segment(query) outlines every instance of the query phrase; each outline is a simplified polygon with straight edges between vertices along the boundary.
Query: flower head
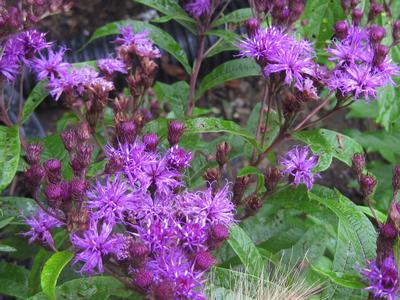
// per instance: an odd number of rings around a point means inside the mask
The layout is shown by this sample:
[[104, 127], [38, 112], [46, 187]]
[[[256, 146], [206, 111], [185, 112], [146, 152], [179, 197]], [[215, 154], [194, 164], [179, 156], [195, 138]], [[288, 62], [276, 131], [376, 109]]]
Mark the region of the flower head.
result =
[[47, 57], [41, 53], [39, 57], [32, 59], [30, 64], [32, 69], [36, 72], [38, 80], [42, 80], [48, 77], [56, 77], [63, 71], [67, 69], [70, 65], [67, 63], [63, 62], [64, 54], [66, 50], [65, 48], [60, 48], [58, 52], [56, 52], [51, 49], [48, 50]]
[[135, 34], [132, 27], [122, 27], [119, 29], [121, 35], [114, 41], [123, 47], [132, 47], [132, 50], [138, 55], [152, 58], [156, 58], [161, 57], [161, 53], [159, 49], [155, 46], [149, 38], [150, 32], [146, 31], [140, 32]]
[[361, 274], [369, 281], [369, 285], [365, 290], [372, 292], [373, 295], [378, 298], [382, 298], [390, 300], [396, 300], [400, 295], [400, 285], [399, 276], [396, 263], [393, 257], [391, 256], [384, 259], [380, 267], [373, 261], [368, 262], [368, 267], [361, 270]]
[[177, 145], [176, 145], [172, 147], [171, 147], [168, 153], [168, 164], [173, 168], [178, 170], [182, 170], [190, 166], [190, 162], [192, 158], [192, 156], [191, 152], [185, 152], [185, 150]]
[[209, 0], [191, 0], [190, 2], [185, 5], [185, 8], [188, 13], [194, 17], [199, 18], [202, 16], [206, 16], [211, 14], [211, 1]]
[[27, 225], [31, 227], [31, 230], [23, 234], [25, 236], [30, 236], [29, 243], [33, 243], [35, 240], [39, 240], [52, 249], [55, 250], [54, 240], [53, 240], [50, 229], [60, 227], [64, 224], [62, 222], [51, 216], [39, 209], [37, 212], [37, 217], [32, 216], [29, 218], [24, 217]]
[[284, 174], [288, 174], [292, 179], [294, 184], [297, 185], [304, 183], [308, 189], [311, 189], [316, 178], [319, 174], [313, 174], [312, 171], [318, 163], [318, 156], [312, 154], [308, 146], [300, 147], [295, 147], [287, 153], [286, 157], [280, 159], [280, 164], [286, 168], [281, 172]]
[[97, 61], [97, 65], [102, 72], [107, 75], [110, 76], [117, 72], [121, 73], [126, 74], [127, 72], [126, 66], [124, 62], [118, 59], [110, 58], [106, 58], [104, 59], [100, 59]]

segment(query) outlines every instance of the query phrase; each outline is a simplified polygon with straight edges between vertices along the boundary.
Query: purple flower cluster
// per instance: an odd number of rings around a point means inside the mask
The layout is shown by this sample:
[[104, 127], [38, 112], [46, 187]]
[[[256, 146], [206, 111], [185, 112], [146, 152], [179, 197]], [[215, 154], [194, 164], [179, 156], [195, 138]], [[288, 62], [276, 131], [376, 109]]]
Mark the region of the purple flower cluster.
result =
[[267, 28], [257, 28], [250, 36], [239, 43], [240, 53], [241, 57], [253, 57], [263, 68], [263, 72], [266, 77], [276, 73], [282, 73], [285, 77], [285, 82], [289, 85], [294, 83], [297, 88], [302, 91], [306, 78], [312, 77], [316, 77], [316, 66], [313, 60], [314, 54], [313, 49], [310, 43], [304, 40], [299, 41], [293, 36], [286, 33], [279, 27], [272, 26]]
[[187, 12], [191, 15], [196, 18], [200, 18], [202, 16], [209, 16], [211, 13], [211, 0], [192, 0], [184, 6]]
[[283, 174], [289, 175], [289, 179], [296, 185], [304, 183], [309, 190], [312, 189], [313, 184], [315, 180], [319, 175], [312, 172], [318, 163], [318, 156], [313, 154], [310, 150], [308, 146], [300, 147], [296, 146], [285, 155], [287, 156], [280, 159], [280, 164], [284, 167]]
[[375, 297], [385, 299], [392, 300], [396, 300], [400, 295], [400, 280], [395, 259], [391, 255], [383, 260], [380, 267], [379, 267], [375, 261], [368, 262], [368, 266], [361, 270], [361, 274], [369, 281], [369, 286], [365, 289], [371, 292]]
[[[145, 294], [155, 295], [169, 293], [156, 299], [205, 299], [202, 290], [205, 272], [213, 265], [214, 261], [211, 251], [218, 247], [228, 237], [228, 228], [234, 221], [234, 210], [228, 184], [219, 191], [208, 189], [204, 191], [190, 192], [185, 189], [184, 170], [190, 166], [191, 154], [176, 144], [162, 154], [154, 147], [149, 147], [138, 139], [131, 144], [120, 144], [116, 147], [109, 146], [105, 149], [111, 163], [119, 162], [115, 176], [108, 175], [98, 180], [87, 193], [82, 206], [90, 211], [90, 226], [87, 230], [71, 234], [71, 241], [77, 252], [74, 262], [83, 262], [82, 272], [91, 274], [104, 272], [104, 264], [110, 256], [125, 262], [137, 288]], [[121, 234], [121, 226], [127, 229]], [[145, 142], [150, 139], [146, 135]]]
[[348, 28], [346, 22], [341, 22], [338, 27], [342, 29], [341, 39], [336, 39], [327, 50], [330, 55], [329, 60], [336, 63], [336, 67], [330, 74], [326, 80], [327, 86], [332, 90], [339, 90], [343, 96], [353, 95], [355, 99], [363, 98], [367, 101], [371, 98], [377, 98], [377, 88], [390, 84], [394, 85], [392, 76], [399, 76], [399, 70], [397, 66], [393, 64], [388, 56], [389, 49], [380, 43], [385, 35], [385, 30], [381, 27], [377, 25], [372, 25], [368, 29], [355, 26]]

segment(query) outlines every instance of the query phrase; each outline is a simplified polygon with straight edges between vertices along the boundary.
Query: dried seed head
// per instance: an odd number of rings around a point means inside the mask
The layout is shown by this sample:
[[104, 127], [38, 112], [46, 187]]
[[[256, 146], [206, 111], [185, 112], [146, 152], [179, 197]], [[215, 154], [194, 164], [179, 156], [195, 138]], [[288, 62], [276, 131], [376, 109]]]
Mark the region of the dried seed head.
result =
[[230, 144], [224, 141], [217, 146], [216, 159], [220, 167], [222, 167], [228, 162], [229, 158], [229, 154], [231, 150], [231, 148]]
[[203, 176], [206, 182], [211, 183], [218, 181], [218, 180], [220, 176], [220, 172], [218, 168], [211, 168], [207, 169]]
[[280, 170], [276, 167], [268, 167], [264, 173], [264, 181], [265, 187], [267, 191], [273, 191], [279, 182], [283, 177], [283, 176]]

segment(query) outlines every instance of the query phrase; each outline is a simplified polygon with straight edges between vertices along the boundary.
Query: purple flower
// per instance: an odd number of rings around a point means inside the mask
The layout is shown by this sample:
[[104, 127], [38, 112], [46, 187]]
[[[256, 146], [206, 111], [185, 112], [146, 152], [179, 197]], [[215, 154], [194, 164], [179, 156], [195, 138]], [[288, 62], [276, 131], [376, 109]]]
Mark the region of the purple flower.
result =
[[190, 162], [192, 158], [192, 156], [191, 152], [185, 152], [185, 150], [177, 145], [176, 145], [172, 147], [171, 147], [167, 155], [167, 158], [169, 166], [178, 170], [182, 170], [190, 166]]
[[61, 47], [59, 51], [55, 52], [50, 48], [48, 51], [47, 57], [40, 53], [40, 57], [32, 59], [30, 65], [32, 69], [36, 72], [38, 80], [42, 80], [48, 77], [52, 77], [50, 78], [56, 77], [63, 71], [67, 69], [71, 65], [63, 62], [64, 54], [66, 50], [65, 48]]
[[281, 172], [284, 174], [288, 174], [295, 185], [298, 185], [302, 183], [306, 185], [309, 190], [312, 188], [315, 178], [319, 176], [318, 174], [313, 174], [312, 171], [318, 164], [318, 156], [312, 154], [308, 146], [301, 147], [297, 146], [290, 150], [287, 154], [285, 158], [281, 158], [279, 162], [286, 168]]
[[20, 66], [18, 61], [12, 59], [14, 58], [9, 56], [4, 53], [3, 54], [0, 59], [0, 74], [6, 78], [9, 82], [11, 82], [15, 81], [17, 75], [19, 74], [20, 70]]
[[35, 240], [39, 240], [45, 244], [55, 251], [54, 241], [50, 231], [52, 228], [56, 228], [60, 227], [64, 224], [58, 220], [39, 209], [37, 212], [37, 217], [32, 216], [29, 218], [24, 217], [26, 224], [31, 227], [31, 230], [23, 234], [25, 236], [30, 236], [29, 243], [33, 243]]
[[211, 14], [211, 1], [209, 0], [191, 0], [190, 2], [185, 5], [185, 8], [188, 13], [194, 17], [199, 18], [202, 16], [207, 16]]
[[19, 34], [18, 37], [22, 44], [24, 57], [27, 59], [31, 58], [34, 54], [38, 53], [42, 50], [51, 46], [51, 44], [46, 42], [45, 35], [44, 33], [39, 32], [35, 30], [29, 30]]
[[97, 65], [102, 72], [107, 75], [110, 76], [117, 72], [125, 74], [127, 73], [126, 66], [124, 62], [118, 59], [110, 58], [106, 58], [104, 59], [100, 59], [97, 61]]
[[81, 237], [78, 233], [71, 234], [71, 242], [78, 251], [73, 261], [74, 264], [81, 260], [84, 264], [80, 271], [83, 273], [91, 274], [95, 274], [97, 268], [97, 272], [102, 273], [104, 272], [102, 257], [109, 254], [114, 254], [118, 255], [121, 249], [119, 248], [124, 245], [124, 244], [120, 236], [110, 236], [113, 226], [107, 223], [103, 223], [99, 234], [98, 227], [98, 222], [92, 221], [89, 229], [83, 232]]
[[200, 249], [205, 249], [207, 248], [206, 244], [208, 237], [207, 231], [208, 227], [206, 223], [204, 218], [188, 218], [183, 223], [178, 225], [180, 237], [180, 241], [184, 249], [189, 251], [194, 252]]
[[194, 218], [203, 218], [207, 224], [220, 224], [228, 226], [234, 222], [234, 214], [235, 208], [231, 200], [231, 195], [229, 192], [229, 184], [227, 184], [221, 189], [215, 195], [210, 187], [205, 191], [194, 193], [187, 193], [178, 199], [178, 206], [181, 207], [183, 213]]
[[86, 196], [88, 197], [87, 207], [93, 210], [92, 216], [94, 220], [98, 220], [102, 219], [109, 224], [114, 224], [117, 222], [123, 222], [124, 218], [124, 213], [132, 209], [133, 207], [132, 198], [132, 194], [126, 182], [125, 183], [117, 174], [113, 179], [109, 177], [106, 178], [104, 184], [99, 181], [96, 182], [96, 186], [91, 190], [87, 192]]
[[121, 35], [115, 40], [116, 43], [126, 47], [133, 47], [137, 55], [153, 58], [157, 58], [162, 56], [158, 48], [154, 46], [149, 38], [150, 32], [146, 31], [140, 32], [135, 34], [132, 27], [121, 27], [120, 30]]
[[369, 281], [369, 285], [365, 290], [372, 292], [375, 297], [385, 299], [392, 300], [396, 300], [400, 294], [399, 276], [396, 263], [393, 257], [391, 256], [384, 259], [380, 267], [378, 267], [375, 261], [368, 262], [368, 267], [361, 270], [361, 274]]

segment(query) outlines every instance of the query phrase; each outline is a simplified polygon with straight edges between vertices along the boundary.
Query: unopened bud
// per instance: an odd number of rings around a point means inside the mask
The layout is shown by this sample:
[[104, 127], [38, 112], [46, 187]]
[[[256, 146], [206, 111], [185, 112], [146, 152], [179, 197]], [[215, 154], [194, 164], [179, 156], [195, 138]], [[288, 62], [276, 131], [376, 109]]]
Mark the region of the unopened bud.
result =
[[304, 11], [304, 3], [302, 2], [289, 2], [293, 4], [289, 6], [289, 18], [290, 22], [294, 23], [295, 22], [300, 18]]
[[370, 8], [368, 15], [368, 22], [372, 21], [373, 20], [379, 16], [383, 11], [384, 10], [383, 6], [375, 2], [373, 3], [371, 3]]
[[70, 183], [70, 191], [72, 199], [76, 200], [74, 201], [82, 202], [83, 198], [88, 187], [88, 185], [85, 179], [74, 178]]
[[220, 167], [222, 167], [228, 162], [229, 158], [229, 154], [231, 150], [231, 148], [230, 144], [224, 141], [217, 146], [216, 159]]
[[285, 118], [290, 119], [293, 115], [294, 114], [300, 110], [301, 104], [299, 100], [291, 93], [287, 92], [284, 99], [282, 104], [283, 108], [283, 113], [285, 117]]
[[79, 209], [81, 210], [75, 210], [69, 213], [68, 216], [67, 227], [70, 232], [79, 231], [84, 231], [89, 228], [90, 220], [90, 211], [84, 208]]
[[253, 18], [246, 20], [246, 24], [247, 34], [250, 36], [254, 36], [258, 30], [260, 25], [258, 20], [254, 18]]
[[210, 252], [206, 251], [201, 251], [197, 253], [195, 257], [195, 268], [200, 271], [204, 271], [208, 270], [212, 267], [215, 262], [214, 258]]
[[396, 20], [393, 25], [392, 34], [393, 39], [396, 43], [397, 42], [400, 40], [400, 20]]
[[385, 223], [380, 229], [380, 233], [386, 238], [390, 239], [394, 239], [397, 237], [398, 233], [398, 232], [394, 226], [390, 223]]
[[283, 177], [283, 176], [280, 170], [276, 167], [268, 167], [265, 172], [264, 175], [264, 184], [267, 191], [273, 191], [279, 182]]
[[234, 204], [239, 205], [241, 201], [247, 187], [250, 181], [250, 177], [249, 175], [245, 175], [247, 176], [237, 177], [233, 186], [233, 196], [232, 200]]
[[137, 272], [134, 277], [134, 282], [137, 287], [142, 290], [146, 290], [153, 282], [153, 280], [154, 276], [152, 272], [148, 271], [142, 269]]
[[360, 2], [360, 0], [351, 0], [351, 8], [355, 8]]
[[203, 177], [208, 183], [212, 183], [218, 180], [220, 176], [220, 172], [218, 168], [211, 168], [207, 169], [203, 176]]
[[80, 145], [78, 150], [77, 153], [77, 157], [80, 161], [81, 165], [85, 168], [87, 168], [90, 164], [93, 151], [93, 147], [91, 145], [87, 145], [84, 144]]
[[392, 186], [394, 191], [396, 191], [400, 190], [400, 165], [397, 165], [394, 169], [392, 180]]
[[158, 283], [154, 290], [154, 296], [155, 300], [172, 300], [176, 299], [175, 296], [174, 288], [174, 284], [171, 282], [167, 280], [161, 281], [163, 282]]
[[45, 168], [47, 177], [50, 183], [57, 183], [61, 181], [61, 170], [62, 164], [61, 166], [61, 161], [57, 159], [50, 159], [44, 162], [44, 166]]
[[227, 226], [220, 224], [212, 224], [210, 230], [210, 238], [213, 240], [220, 242], [227, 240], [229, 237], [229, 230]]
[[151, 133], [152, 134], [147, 134], [143, 136], [143, 143], [144, 143], [146, 147], [146, 151], [155, 152], [157, 148], [159, 141], [157, 134]]
[[342, 40], [346, 38], [347, 38], [348, 34], [348, 26], [346, 21], [343, 20], [341, 21], [336, 22], [334, 29], [335, 31], [335, 35], [338, 39]]
[[345, 12], [347, 12], [351, 6], [351, 0], [341, 0], [341, 4], [342, 8]]
[[73, 151], [76, 148], [77, 144], [77, 139], [75, 131], [73, 129], [69, 129], [61, 133], [61, 138], [63, 142], [65, 149], [69, 152]]
[[88, 140], [91, 136], [91, 130], [92, 130], [89, 124], [90, 123], [84, 122], [80, 124], [76, 131], [76, 135], [78, 139], [80, 142], [84, 142]]
[[32, 165], [38, 164], [40, 161], [41, 154], [43, 149], [43, 146], [40, 144], [30, 144], [27, 146], [26, 153], [26, 159], [29, 164]]
[[376, 185], [377, 185], [377, 181], [373, 176], [369, 175], [360, 175], [359, 178], [360, 190], [364, 197], [368, 197], [372, 195], [374, 193]]
[[352, 168], [357, 175], [363, 174], [362, 173], [365, 168], [366, 163], [365, 161], [365, 157], [364, 155], [360, 153], [357, 153], [353, 155], [352, 160]]
[[117, 124], [117, 131], [118, 137], [120, 142], [132, 144], [134, 141], [136, 137], [137, 132], [137, 128], [134, 122], [132, 121], [127, 121]]
[[32, 192], [34, 192], [39, 186], [42, 180], [45, 175], [45, 169], [41, 166], [38, 164], [34, 164], [36, 165], [32, 165], [29, 169], [28, 168], [24, 174], [24, 176], [27, 188]]
[[168, 125], [168, 141], [171, 147], [179, 143], [179, 141], [184, 131], [184, 124], [178, 121], [174, 120], [175, 121], [171, 121]]
[[379, 66], [384, 62], [386, 58], [389, 53], [389, 48], [386, 46], [381, 44], [377, 46], [376, 46], [374, 50], [374, 54], [373, 61], [374, 66]]
[[262, 204], [257, 194], [255, 193], [253, 193], [245, 199], [246, 211], [247, 215], [251, 216], [256, 214], [258, 211], [262, 206]]
[[111, 157], [107, 163], [104, 170], [105, 174], [113, 174], [121, 170], [123, 165], [123, 162], [120, 158], [116, 157]]
[[361, 10], [362, 9], [354, 8], [352, 12], [352, 19], [354, 26], [359, 26], [361, 23], [363, 16], [363, 11]]
[[59, 208], [61, 205], [62, 201], [64, 197], [64, 192], [63, 188], [61, 184], [49, 184], [46, 189], [45, 192], [46, 199], [49, 206], [53, 208]]
[[369, 32], [369, 36], [372, 43], [375, 45], [379, 44], [385, 36], [386, 32], [384, 28], [376, 24], [373, 24], [370, 28]]
[[[133, 121], [136, 126], [137, 129], [140, 130], [143, 128], [147, 121], [148, 115], [146, 117], [147, 112], [148, 112], [147, 110], [143, 111], [144, 110], [140, 110], [136, 111], [133, 117]], [[151, 115], [150, 118], [151, 120]]]

